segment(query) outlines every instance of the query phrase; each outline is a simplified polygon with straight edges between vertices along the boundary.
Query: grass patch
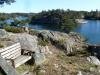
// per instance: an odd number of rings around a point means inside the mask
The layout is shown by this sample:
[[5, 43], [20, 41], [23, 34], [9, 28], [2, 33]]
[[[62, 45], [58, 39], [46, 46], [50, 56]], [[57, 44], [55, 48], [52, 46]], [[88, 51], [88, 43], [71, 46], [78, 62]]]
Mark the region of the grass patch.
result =
[[41, 67], [40, 66], [35, 66], [33, 72], [37, 75], [43, 75], [40, 73]]
[[66, 55], [69, 56], [79, 56], [84, 57], [85, 56], [86, 57], [90, 55], [92, 55], [86, 50], [74, 50], [74, 51]]
[[60, 52], [57, 56], [58, 59], [61, 60], [62, 64], [66, 64], [69, 68], [67, 69], [71, 70], [70, 69], [75, 72], [76, 70], [76, 72], [80, 70], [86, 72], [90, 72], [90, 68], [93, 67], [96, 71], [97, 67], [97, 66], [93, 64], [92, 64], [86, 60], [86, 57], [88, 57], [84, 55], [88, 55], [87, 51], [83, 51], [85, 50], [81, 51], [78, 51], [76, 54], [74, 53], [75, 54], [71, 53], [70, 55], [66, 55], [64, 52]]
[[20, 74], [21, 74], [27, 71], [32, 72], [34, 68], [34, 66], [30, 65], [23, 64], [17, 68], [16, 69], [19, 73]]
[[40, 37], [38, 40], [38, 45], [45, 46], [49, 44], [49, 41], [47, 39], [43, 39], [43, 41]]
[[29, 34], [34, 35], [38, 35], [38, 31], [34, 30], [29, 30]]
[[59, 39], [58, 42], [59, 44], [63, 45], [65, 41], [64, 37], [63, 39]]
[[0, 43], [0, 48], [3, 48], [4, 46], [4, 45]]

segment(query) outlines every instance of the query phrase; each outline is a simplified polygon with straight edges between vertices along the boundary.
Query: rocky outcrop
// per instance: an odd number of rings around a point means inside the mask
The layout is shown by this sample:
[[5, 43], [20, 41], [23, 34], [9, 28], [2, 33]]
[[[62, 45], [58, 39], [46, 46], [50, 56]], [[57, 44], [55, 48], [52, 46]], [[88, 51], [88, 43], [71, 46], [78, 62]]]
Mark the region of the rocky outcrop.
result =
[[[45, 56], [46, 54], [50, 53], [48, 46], [40, 46], [38, 45], [38, 37], [34, 35], [34, 36], [30, 35], [26, 33], [19, 33], [19, 34], [14, 34], [14, 35], [12, 35], [9, 37], [11, 39], [11, 41], [13, 41], [13, 42], [20, 42], [21, 45], [21, 47], [24, 50], [24, 53], [25, 51], [27, 52], [27, 51], [35, 52], [33, 53], [33, 60], [35, 60], [35, 64], [38, 65], [42, 64], [46, 60], [46, 57]], [[26, 50], [28, 50], [26, 51]]]
[[41, 65], [46, 59], [46, 55], [48, 56], [53, 53], [49, 50], [48, 46], [38, 46], [39, 49], [33, 54], [33, 58], [35, 59], [35, 64], [37, 65]]
[[[93, 73], [94, 71], [94, 68], [97, 72], [97, 68], [96, 70], [95, 67], [91, 67], [90, 64], [89, 66], [88, 71], [91, 72], [89, 71], [93, 72], [90, 74], [84, 72], [86, 69], [87, 71], [87, 67], [85, 68], [83, 67], [88, 66], [88, 65], [83, 65], [85, 64], [89, 64], [89, 60], [92, 64], [93, 63], [97, 65], [100, 64], [99, 60], [95, 57], [91, 56], [86, 58], [86, 54], [85, 56], [83, 52], [83, 56], [81, 53], [72, 57], [68, 56], [65, 55], [65, 51], [68, 54], [69, 54], [76, 51], [81, 50], [85, 49], [84, 48], [84, 46], [86, 46], [84, 42], [84, 38], [82, 38], [79, 34], [72, 32], [69, 33], [69, 34], [56, 31], [43, 30], [37, 31], [36, 30], [36, 34], [32, 35], [25, 33], [21, 33], [17, 34], [9, 33], [9, 37], [7, 38], [9, 38], [11, 43], [14, 44], [12, 43], [20, 42], [21, 44], [21, 46], [23, 50], [27, 50], [32, 51], [33, 55], [32, 55], [34, 59], [32, 60], [35, 60], [35, 64], [44, 68], [41, 68], [40, 72], [44, 73], [48, 73], [46, 75], [49, 73], [49, 72], [50, 69], [51, 71], [50, 72], [51, 72], [53, 71], [51, 70], [52, 69], [56, 72], [58, 72], [53, 75], [59, 75], [57, 74], [62, 75], [59, 73], [63, 73], [64, 75], [70, 74], [70, 71], [73, 72], [75, 67], [75, 73], [76, 75], [98, 75]], [[52, 43], [48, 45], [50, 46], [39, 45], [38, 42], [39, 41], [38, 38], [43, 40], [45, 39], [51, 42]], [[50, 45], [53, 44], [54, 46]], [[45, 63], [43, 62], [48, 61]], [[82, 64], [82, 66], [81, 66], [80, 64]], [[64, 51], [62, 51], [63, 49]], [[80, 67], [80, 71], [79, 70]], [[76, 73], [77, 72], [78, 72], [77, 74]], [[49, 74], [51, 75], [53, 74]], [[76, 66], [73, 66], [74, 65]], [[84, 68], [84, 71], [83, 70]], [[69, 70], [69, 73], [68, 72]], [[82, 69], [81, 68], [82, 67]]]
[[68, 34], [60, 32], [54, 31], [42, 30], [44, 31], [39, 31], [39, 37], [41, 37], [43, 39], [49, 39], [47, 40], [51, 41], [51, 43], [58, 47], [64, 49], [62, 50], [66, 50], [64, 51], [68, 54], [74, 51], [75, 50], [82, 50], [85, 45], [83, 41], [85, 40], [83, 39], [82, 38], [82, 37], [75, 33], [72, 33]]
[[26, 33], [19, 33], [21, 34], [16, 34], [9, 37], [13, 42], [20, 42], [22, 50], [23, 49], [24, 50], [28, 50], [34, 52], [37, 50], [38, 50], [38, 46], [37, 45], [38, 41], [37, 40], [37, 36], [33, 36]]
[[45, 53], [36, 53], [33, 55], [35, 62], [36, 65], [41, 65], [46, 59], [45, 55], [43, 54]]
[[[84, 39], [78, 34], [73, 32], [69, 33], [69, 34], [56, 31], [42, 30], [38, 31], [37, 31], [38, 37], [37, 36], [35, 35], [32, 36], [32, 35], [26, 33], [12, 34], [11, 35], [9, 34], [10, 37], [8, 38], [12, 40], [10, 41], [16, 42], [20, 42], [21, 44], [22, 49], [32, 51], [34, 52], [39, 51], [38, 43], [38, 39], [37, 39], [39, 36], [39, 38], [46, 39], [50, 41], [51, 41], [51, 43], [58, 47], [62, 49], [68, 54], [75, 51], [76, 50], [82, 50], [85, 45], [84, 43]], [[7, 36], [6, 32], [5, 33]]]
[[98, 58], [94, 56], [90, 56], [86, 58], [88, 59], [87, 60], [91, 63], [96, 65], [100, 65], [100, 62]]

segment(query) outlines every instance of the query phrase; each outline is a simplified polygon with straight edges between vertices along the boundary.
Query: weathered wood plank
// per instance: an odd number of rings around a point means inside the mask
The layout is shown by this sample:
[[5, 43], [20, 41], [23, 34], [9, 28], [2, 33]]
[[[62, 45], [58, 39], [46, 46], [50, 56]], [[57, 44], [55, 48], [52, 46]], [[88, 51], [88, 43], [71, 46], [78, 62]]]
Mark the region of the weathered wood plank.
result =
[[32, 56], [28, 56], [22, 55], [20, 56], [14, 60], [15, 66], [15, 68], [23, 64], [32, 58], [30, 57]]
[[[16, 49], [11, 52], [4, 55], [1, 53], [1, 56], [4, 58], [9, 58], [11, 55], [12, 57], [15, 56], [16, 52], [20, 57], [21, 53], [21, 50], [17, 49]], [[20, 51], [20, 55], [18, 54]]]
[[14, 47], [9, 49], [4, 52], [0, 53], [3, 55], [4, 55], [16, 50], [21, 50], [21, 47], [20, 46], [16, 46]]
[[18, 51], [12, 54], [7, 57], [2, 56], [4, 57], [2, 58], [9, 59], [14, 59], [21, 55], [21, 53], [22, 52]]
[[[7, 59], [11, 59], [12, 57], [15, 58], [21, 55], [21, 47], [20, 43], [17, 43], [9, 47], [1, 49], [0, 52], [2, 57]], [[8, 50], [7, 51], [7, 49], [8, 49]]]
[[21, 47], [20, 43], [17, 43], [13, 45], [2, 49], [1, 48], [0, 53], [1, 53], [9, 49], [19, 46]]

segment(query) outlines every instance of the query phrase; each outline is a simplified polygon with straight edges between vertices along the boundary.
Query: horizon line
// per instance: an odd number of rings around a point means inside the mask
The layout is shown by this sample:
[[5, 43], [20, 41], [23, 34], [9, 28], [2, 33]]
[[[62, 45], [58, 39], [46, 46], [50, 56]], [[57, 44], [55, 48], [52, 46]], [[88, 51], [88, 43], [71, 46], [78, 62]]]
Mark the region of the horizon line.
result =
[[[17, 12], [19, 11], [15, 12], [14, 11], [12, 12], [5, 12], [1, 11], [0, 13], [9, 13], [7, 14], [16, 13], [27, 13], [25, 14], [30, 13], [39, 13], [43, 11], [55, 10], [57, 9], [46, 9], [48, 10], [43, 10], [30, 12], [26, 12], [22, 11], [23, 12]], [[100, 10], [99, 9], [95, 9], [85, 10], [81, 10], [69, 9], [62, 9], [60, 10], [64, 10], [67, 11], [65, 10], [77, 11], [85, 11], [89, 12], [98, 10], [99, 12]], [[61, 8], [56, 8], [59, 9]]]

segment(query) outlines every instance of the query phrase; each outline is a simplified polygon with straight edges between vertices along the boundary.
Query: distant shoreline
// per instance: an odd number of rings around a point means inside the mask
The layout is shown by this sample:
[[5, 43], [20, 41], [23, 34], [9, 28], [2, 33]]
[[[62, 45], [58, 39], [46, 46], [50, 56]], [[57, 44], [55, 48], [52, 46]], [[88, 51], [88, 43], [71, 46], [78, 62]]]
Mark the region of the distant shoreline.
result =
[[76, 22], [79, 23], [86, 23], [89, 22], [84, 19], [76, 19]]

